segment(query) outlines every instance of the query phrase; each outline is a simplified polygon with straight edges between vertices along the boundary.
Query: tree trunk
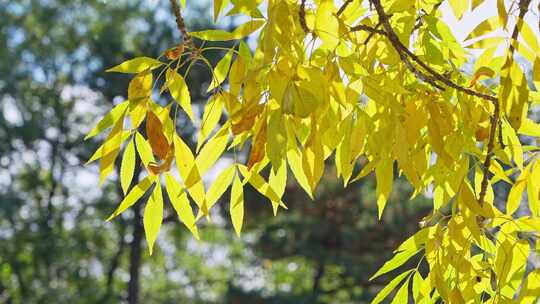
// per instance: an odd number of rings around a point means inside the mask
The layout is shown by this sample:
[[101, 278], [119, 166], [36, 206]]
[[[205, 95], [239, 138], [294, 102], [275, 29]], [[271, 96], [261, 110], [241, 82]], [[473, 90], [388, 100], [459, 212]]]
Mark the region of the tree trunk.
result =
[[132, 225], [133, 225], [133, 237], [130, 246], [130, 262], [129, 267], [130, 279], [128, 283], [128, 293], [127, 300], [128, 304], [139, 304], [139, 278], [141, 259], [141, 244], [143, 235], [143, 231], [141, 211], [141, 204], [136, 204], [132, 207], [134, 214]]

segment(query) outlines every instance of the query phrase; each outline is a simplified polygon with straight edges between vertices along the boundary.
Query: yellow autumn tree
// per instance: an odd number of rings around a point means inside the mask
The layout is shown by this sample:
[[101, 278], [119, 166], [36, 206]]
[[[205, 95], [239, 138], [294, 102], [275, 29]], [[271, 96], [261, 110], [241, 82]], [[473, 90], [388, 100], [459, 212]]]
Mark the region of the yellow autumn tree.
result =
[[[420, 224], [420, 230], [400, 245], [372, 278], [394, 271], [413, 258], [419, 267], [402, 271], [373, 300], [373, 304], [383, 301], [395, 290], [394, 303], [536, 303], [540, 295], [540, 270], [532, 261], [540, 249], [540, 166], [538, 141], [540, 130], [534, 111], [540, 102], [540, 29], [526, 19], [528, 14], [538, 14], [539, 1], [467, 0], [312, 0], [213, 0], [214, 20], [226, 15], [242, 15], [246, 21], [231, 32], [217, 29], [194, 32], [187, 30], [180, 10], [188, 4], [169, 1], [184, 40], [156, 58], [144, 57], [132, 58], [107, 71], [134, 74], [128, 88], [128, 100], [115, 106], [88, 135], [87, 139], [111, 128], [105, 140], [89, 161], [99, 160], [101, 182], [112, 172], [115, 161], [124, 146], [119, 179], [125, 195], [109, 221], [145, 196], [144, 227], [151, 254], [163, 217], [163, 187], [182, 223], [199, 239], [197, 225], [230, 186], [230, 215], [235, 231], [240, 234], [244, 215], [243, 188], [249, 183], [269, 200], [274, 214], [287, 206], [281, 199], [290, 176], [313, 198], [326, 164], [333, 161], [345, 187], [374, 172], [379, 217], [383, 214], [395, 176], [403, 175], [415, 189], [414, 195], [433, 192], [433, 210]], [[191, 107], [189, 84], [185, 81], [192, 65], [198, 62], [208, 65], [212, 75], [202, 117], [196, 117]], [[459, 41], [441, 16], [445, 7], [459, 20], [469, 12], [495, 4], [497, 13], [470, 29], [464, 43]], [[178, 134], [176, 123], [178, 111], [182, 111], [200, 127], [197, 146], [193, 151]], [[236, 156], [233, 164], [222, 170], [208, 190], [201, 179], [226, 151], [238, 155], [249, 150], [246, 161]], [[213, 67], [205, 57], [205, 52], [219, 47], [204, 47], [204, 41], [234, 41], [234, 47], [223, 49], [224, 57]], [[138, 158], [147, 175], [130, 188]], [[255, 50], [250, 49], [243, 39], [251, 35], [257, 40]], [[152, 98], [157, 92], [171, 102], [158, 105]], [[510, 189], [507, 195], [493, 189]], [[474, 60], [472, 68], [464, 67]], [[524, 66], [533, 68], [527, 74]]]

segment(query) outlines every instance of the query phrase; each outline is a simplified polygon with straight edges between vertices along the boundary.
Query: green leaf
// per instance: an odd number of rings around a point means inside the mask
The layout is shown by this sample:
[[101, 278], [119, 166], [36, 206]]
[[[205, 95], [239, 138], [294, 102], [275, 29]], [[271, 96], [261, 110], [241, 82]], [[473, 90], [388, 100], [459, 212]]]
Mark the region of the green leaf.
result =
[[237, 235], [240, 236], [241, 231], [243, 222], [244, 212], [244, 205], [243, 186], [238, 175], [236, 175], [233, 180], [230, 199], [230, 208], [231, 220], [234, 228]]
[[407, 251], [402, 251], [397, 253], [378, 270], [369, 280], [372, 280], [376, 278], [401, 266], [413, 256], [418, 253], [419, 250], [405, 250]]
[[129, 104], [129, 101], [124, 101], [116, 106], [98, 122], [98, 124], [88, 133], [84, 139], [86, 140], [93, 137], [102, 132], [108, 128], [114, 125], [124, 114]]
[[109, 221], [120, 214], [125, 210], [130, 207], [138, 201], [146, 192], [152, 185], [156, 179], [156, 176], [152, 175], [153, 176], [148, 176], [137, 184], [136, 186], [132, 188], [128, 194], [124, 197], [119, 206], [106, 220]]
[[415, 269], [411, 269], [399, 275], [390, 281], [376, 296], [372, 301], [371, 304], [377, 304], [383, 301], [395, 287], [403, 281], [407, 275], [409, 275]]
[[186, 113], [190, 119], [194, 122], [194, 116], [191, 105], [191, 98], [189, 90], [187, 85], [183, 77], [175, 71], [171, 69], [167, 69], [166, 78], [167, 86], [171, 95], [177, 104], [179, 104]]
[[195, 224], [195, 217], [191, 206], [187, 197], [186, 193], [183, 188], [170, 173], [165, 173], [166, 185], [166, 190], [172, 205], [176, 212], [179, 218], [190, 231], [194, 236], [199, 241], [199, 235], [197, 227]]
[[120, 179], [122, 189], [125, 195], [129, 189], [134, 173], [135, 165], [135, 149], [134, 140], [130, 140], [125, 149], [122, 160], [120, 170]]
[[214, 89], [216, 88], [225, 80], [230, 67], [233, 53], [233, 49], [230, 49], [227, 53], [217, 64], [213, 70], [212, 77], [212, 81], [207, 90], [207, 92], [209, 92]]
[[409, 283], [407, 282], [401, 285], [401, 286], [398, 290], [391, 303], [392, 304], [399, 304], [408, 303], [408, 289]]
[[138, 73], [143, 72], [148, 70], [152, 70], [159, 67], [164, 64], [160, 61], [149, 57], [137, 57], [126, 61], [105, 71], [110, 72], [133, 73]]

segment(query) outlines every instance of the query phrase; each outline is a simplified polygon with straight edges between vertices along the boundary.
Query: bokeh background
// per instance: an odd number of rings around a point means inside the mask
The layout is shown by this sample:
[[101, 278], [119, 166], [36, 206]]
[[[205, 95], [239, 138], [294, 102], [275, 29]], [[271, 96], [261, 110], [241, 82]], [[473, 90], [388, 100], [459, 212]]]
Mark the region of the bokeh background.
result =
[[[102, 138], [83, 142], [84, 136], [110, 107], [125, 99], [130, 76], [104, 73], [105, 69], [135, 56], [156, 56], [181, 40], [167, 1], [135, 0], [0, 0], [0, 303], [367, 303], [394, 273], [369, 281], [369, 277], [389, 258], [393, 249], [404, 239], [418, 229], [418, 222], [430, 211], [428, 198], [420, 196], [410, 201], [411, 189], [398, 177], [382, 221], [377, 220], [373, 178], [369, 177], [344, 189], [330, 165], [313, 201], [290, 179], [284, 199], [290, 209], [273, 218], [270, 205], [252, 189], [247, 189], [244, 234], [236, 238], [228, 217], [228, 192], [214, 211], [211, 222], [201, 222], [201, 241], [196, 241], [168, 208], [153, 256], [149, 256], [141, 222], [143, 204], [138, 204], [113, 221], [105, 223], [105, 219], [115, 208], [123, 196], [115, 176], [99, 187], [97, 164], [84, 165]], [[190, 30], [213, 27], [210, 1], [190, 1], [189, 10], [184, 13]], [[211, 75], [204, 66], [195, 66], [187, 80], [199, 113]], [[176, 122], [185, 139], [196, 138], [196, 129], [182, 117]], [[226, 29], [234, 27], [237, 20], [227, 17], [219, 26]], [[206, 54], [214, 64], [223, 54], [216, 52]]]

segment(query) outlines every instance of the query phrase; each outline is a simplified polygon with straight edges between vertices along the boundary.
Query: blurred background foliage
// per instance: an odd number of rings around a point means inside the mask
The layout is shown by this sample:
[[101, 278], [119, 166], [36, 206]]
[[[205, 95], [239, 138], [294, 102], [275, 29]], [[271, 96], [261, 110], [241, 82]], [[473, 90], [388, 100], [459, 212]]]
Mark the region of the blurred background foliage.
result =
[[[273, 217], [268, 203], [252, 189], [246, 193], [246, 224], [242, 238], [236, 238], [229, 222], [227, 196], [216, 209], [211, 222], [203, 222], [200, 242], [196, 241], [168, 209], [154, 255], [149, 257], [142, 228], [140, 203], [111, 223], [104, 221], [120, 200], [122, 193], [114, 177], [99, 187], [97, 165], [83, 165], [97, 147], [97, 141], [82, 141], [84, 135], [112, 105], [123, 100], [129, 78], [125, 75], [104, 73], [104, 69], [138, 55], [156, 56], [180, 41], [167, 1], [133, 0], [0, 0], [0, 154], [0, 303], [367, 303], [392, 274], [370, 282], [369, 278], [400, 242], [417, 229], [418, 223], [429, 210], [426, 199], [418, 198], [408, 202], [412, 190], [398, 179], [382, 222], [377, 221], [373, 178], [368, 178], [345, 189], [329, 169], [312, 202], [294, 182], [289, 183], [285, 196], [289, 209]], [[190, 9], [185, 13], [190, 30], [212, 27], [209, 1], [191, 1]], [[193, 68], [188, 78], [192, 96], [200, 103], [206, 99], [204, 87], [209, 83], [209, 70], [202, 65]], [[195, 129], [182, 116], [177, 123], [185, 138], [195, 138]], [[209, 61], [216, 62], [222, 54], [208, 52]]]

